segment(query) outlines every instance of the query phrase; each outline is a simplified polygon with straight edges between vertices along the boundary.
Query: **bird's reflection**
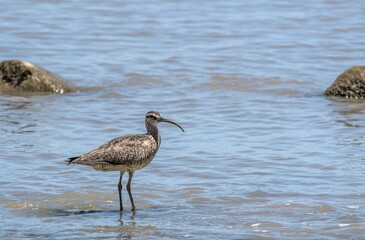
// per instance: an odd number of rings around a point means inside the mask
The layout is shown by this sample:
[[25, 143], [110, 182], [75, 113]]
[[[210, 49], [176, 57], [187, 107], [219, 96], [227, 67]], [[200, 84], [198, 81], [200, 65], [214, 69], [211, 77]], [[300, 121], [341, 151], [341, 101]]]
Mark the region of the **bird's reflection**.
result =
[[[136, 222], [135, 219], [137, 210], [133, 210], [132, 212], [131, 210], [131, 214], [130, 216], [128, 212], [129, 217], [130, 220], [128, 222], [128, 226], [136, 226]], [[127, 215], [128, 214], [122, 211], [119, 211], [119, 221], [121, 226], [125, 226], [124, 225], [123, 215]], [[124, 216], [127, 217], [128, 217], [128, 216]]]
[[[137, 228], [136, 218], [136, 210], [135, 210], [131, 212], [131, 214], [128, 212], [119, 211], [119, 222], [121, 227], [119, 235], [119, 239], [133, 239], [135, 234], [134, 233]], [[126, 221], [123, 219], [127, 219]]]

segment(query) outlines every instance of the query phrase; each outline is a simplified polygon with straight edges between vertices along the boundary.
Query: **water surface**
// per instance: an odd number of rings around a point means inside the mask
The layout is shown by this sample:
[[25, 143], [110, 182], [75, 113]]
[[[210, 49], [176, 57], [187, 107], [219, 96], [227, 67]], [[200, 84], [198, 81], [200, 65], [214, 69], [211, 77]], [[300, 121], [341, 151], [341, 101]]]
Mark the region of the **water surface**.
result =
[[[279, 1], [199, 1], [115, 1], [99, 2], [65, 1], [51, 2], [34, 0], [10, 2], [0, 8], [1, 58], [27, 60], [59, 74], [77, 86], [92, 87], [92, 91], [61, 95], [43, 95], [27, 96], [1, 94], [0, 99], [0, 164], [0, 238], [5, 239], [29, 238], [58, 239], [83, 239], [87, 236], [92, 239], [213, 239], [361, 239], [365, 234], [365, 159], [363, 154], [365, 125], [365, 101], [328, 98], [321, 95], [340, 73], [351, 66], [363, 64], [365, 37], [365, 4], [360, 1], [307, 1], [301, 2]], [[144, 114], [151, 110], [159, 110], [163, 117], [171, 118], [185, 128], [185, 134], [172, 125], [161, 124], [162, 143], [159, 152], [149, 166], [135, 173], [132, 189], [138, 211], [133, 215], [127, 195], [124, 191], [125, 212], [119, 215], [117, 190], [118, 172], [97, 172], [88, 167], [64, 165], [65, 158], [86, 152], [117, 136], [144, 132]]]

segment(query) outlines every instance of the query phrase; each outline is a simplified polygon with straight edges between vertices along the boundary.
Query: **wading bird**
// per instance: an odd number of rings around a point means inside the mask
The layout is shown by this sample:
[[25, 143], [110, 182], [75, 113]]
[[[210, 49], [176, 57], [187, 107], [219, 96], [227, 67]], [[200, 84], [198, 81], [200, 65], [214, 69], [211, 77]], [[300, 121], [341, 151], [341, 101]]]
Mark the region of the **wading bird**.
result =
[[128, 171], [129, 177], [127, 185], [127, 189], [132, 207], [132, 211], [134, 211], [135, 207], [131, 191], [131, 181], [135, 171], [146, 166], [151, 162], [158, 150], [161, 142], [161, 138], [157, 127], [158, 123], [163, 122], [169, 123], [175, 125], [184, 131], [181, 126], [169, 119], [162, 118], [159, 112], [151, 111], [145, 115], [145, 122], [147, 133], [143, 134], [128, 135], [116, 138], [102, 145], [96, 149], [77, 157], [72, 157], [67, 160], [68, 164], [79, 164], [91, 166], [96, 170], [111, 171], [120, 171], [120, 176], [118, 185], [118, 189], [120, 205], [120, 211], [123, 211], [122, 196], [122, 178], [124, 173]]

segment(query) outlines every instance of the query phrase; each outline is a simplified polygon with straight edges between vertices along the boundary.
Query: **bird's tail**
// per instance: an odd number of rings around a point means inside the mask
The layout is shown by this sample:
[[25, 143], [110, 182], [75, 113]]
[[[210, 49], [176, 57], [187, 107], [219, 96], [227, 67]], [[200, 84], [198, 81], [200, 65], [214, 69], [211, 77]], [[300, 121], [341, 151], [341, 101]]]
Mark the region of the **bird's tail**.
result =
[[76, 156], [78, 157], [73, 157], [67, 158], [69, 159], [64, 162], [67, 162], [68, 166], [69, 165], [75, 160], [79, 158], [81, 156]]

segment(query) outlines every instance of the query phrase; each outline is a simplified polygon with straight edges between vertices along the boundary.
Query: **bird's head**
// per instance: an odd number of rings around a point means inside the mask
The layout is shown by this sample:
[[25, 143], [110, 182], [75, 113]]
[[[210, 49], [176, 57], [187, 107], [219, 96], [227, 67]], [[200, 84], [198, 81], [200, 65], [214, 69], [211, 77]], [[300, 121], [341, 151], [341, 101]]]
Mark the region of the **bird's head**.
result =
[[150, 125], [154, 126], [156, 127], [158, 123], [162, 122], [166, 122], [177, 126], [178, 127], [184, 132], [183, 128], [179, 125], [171, 120], [170, 119], [162, 118], [159, 112], [155, 111], [150, 111], [146, 113], [145, 121], [147, 126]]

